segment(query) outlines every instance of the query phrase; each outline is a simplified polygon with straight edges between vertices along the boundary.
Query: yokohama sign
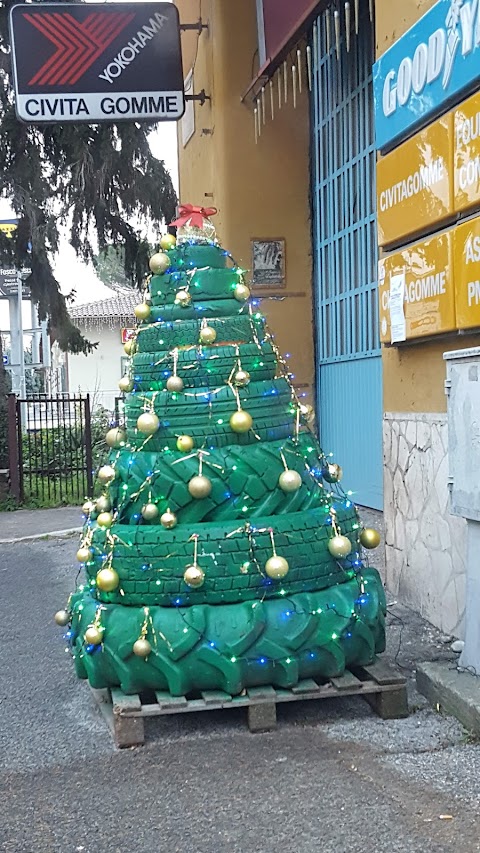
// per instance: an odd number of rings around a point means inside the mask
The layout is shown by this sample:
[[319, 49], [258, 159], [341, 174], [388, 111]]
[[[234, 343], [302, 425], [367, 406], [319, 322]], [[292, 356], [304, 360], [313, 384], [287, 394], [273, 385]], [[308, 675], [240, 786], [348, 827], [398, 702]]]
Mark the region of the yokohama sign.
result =
[[120, 120], [153, 121], [178, 120], [184, 113], [184, 98], [178, 11], [172, 3], [48, 3], [15, 5], [10, 12], [10, 22], [17, 117], [29, 123], [82, 122], [116, 122]]

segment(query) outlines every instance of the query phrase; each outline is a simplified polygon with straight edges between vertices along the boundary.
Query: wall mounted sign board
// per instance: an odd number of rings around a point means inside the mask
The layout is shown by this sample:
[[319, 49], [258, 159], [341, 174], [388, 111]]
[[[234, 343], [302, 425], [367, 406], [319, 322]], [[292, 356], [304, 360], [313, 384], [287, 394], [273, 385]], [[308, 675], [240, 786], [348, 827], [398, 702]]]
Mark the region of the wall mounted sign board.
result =
[[265, 239], [252, 239], [252, 276], [251, 281], [252, 285], [260, 287], [285, 287], [286, 283], [285, 278], [285, 240], [281, 238], [276, 239], [269, 238]]
[[454, 201], [455, 211], [462, 212], [475, 205], [480, 203], [480, 93], [476, 93], [456, 109], [454, 113]]
[[455, 229], [454, 242], [454, 265], [456, 312], [457, 325], [459, 329], [480, 328], [480, 216], [459, 226]]
[[178, 120], [184, 113], [183, 78], [178, 11], [173, 3], [163, 2], [139, 3], [42, 3], [18, 4], [11, 9], [9, 20], [14, 74], [15, 106], [18, 118], [28, 123], [103, 122], [117, 122], [122, 120], [149, 121]]
[[476, 0], [439, 0], [399, 39], [380, 57], [373, 68], [375, 108], [376, 145], [381, 151], [392, 147], [418, 127], [444, 112], [477, 86], [480, 79], [480, 3]]
[[[397, 343], [456, 330], [455, 301], [452, 255], [453, 235], [450, 231], [435, 236], [387, 256], [379, 260], [379, 286], [381, 337], [382, 343]], [[404, 329], [402, 338], [402, 325]]]
[[402, 238], [426, 230], [433, 230], [433, 226], [445, 220], [453, 214], [453, 185], [452, 174], [453, 152], [453, 116], [451, 113], [438, 120], [387, 155], [379, 159], [377, 165], [377, 205], [379, 246], [383, 246], [397, 242]]

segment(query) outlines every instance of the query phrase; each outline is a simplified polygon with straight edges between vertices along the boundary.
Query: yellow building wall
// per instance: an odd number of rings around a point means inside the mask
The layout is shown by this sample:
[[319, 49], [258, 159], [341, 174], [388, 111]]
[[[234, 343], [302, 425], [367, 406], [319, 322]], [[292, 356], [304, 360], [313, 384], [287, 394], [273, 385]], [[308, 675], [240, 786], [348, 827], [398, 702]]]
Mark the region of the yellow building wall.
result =
[[[251, 238], [284, 238], [286, 242], [286, 287], [279, 289], [255, 289], [253, 293], [261, 298], [261, 307], [282, 353], [292, 353], [289, 362], [297, 386], [308, 393], [314, 382], [311, 234], [309, 198], [309, 107], [305, 86], [294, 110], [290, 86], [288, 103], [279, 112], [276, 86], [273, 121], [271, 117], [270, 98], [266, 98], [266, 121], [257, 145], [255, 141], [253, 109], [250, 97], [242, 104], [242, 98], [258, 68], [256, 13], [254, 0], [244, 0], [240, 3], [221, 0], [202, 0], [202, 19], [210, 26], [200, 37], [190, 34], [182, 35], [185, 75], [195, 59], [194, 76], [195, 93], [203, 88], [212, 99], [205, 106], [195, 105], [195, 134], [184, 148], [179, 134], [180, 197], [182, 201], [218, 207], [215, 221], [219, 238], [242, 268], [251, 269]], [[200, 7], [198, 0], [177, 0], [181, 22], [198, 21]]]
[[[430, 413], [446, 411], [446, 398], [444, 390], [445, 368], [443, 352], [479, 345], [479, 335], [440, 338], [428, 343], [421, 343], [398, 347], [382, 347], [383, 367], [384, 408], [385, 412], [423, 412]], [[436, 0], [404, 0], [400, 3], [395, 3], [377, 0], [376, 7], [376, 30], [377, 58], [396, 41], [421, 17], [433, 6]]]

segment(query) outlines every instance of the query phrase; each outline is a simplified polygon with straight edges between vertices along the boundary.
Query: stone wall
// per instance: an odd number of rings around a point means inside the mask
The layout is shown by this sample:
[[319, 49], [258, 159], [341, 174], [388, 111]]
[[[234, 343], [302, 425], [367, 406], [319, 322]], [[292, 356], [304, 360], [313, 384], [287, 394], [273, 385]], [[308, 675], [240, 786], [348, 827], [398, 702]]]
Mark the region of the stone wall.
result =
[[388, 591], [446, 633], [463, 639], [465, 601], [466, 524], [465, 520], [449, 515], [447, 436], [447, 416], [443, 414], [401, 413], [385, 413], [383, 427], [384, 457], [384, 504], [386, 559], [385, 580]]

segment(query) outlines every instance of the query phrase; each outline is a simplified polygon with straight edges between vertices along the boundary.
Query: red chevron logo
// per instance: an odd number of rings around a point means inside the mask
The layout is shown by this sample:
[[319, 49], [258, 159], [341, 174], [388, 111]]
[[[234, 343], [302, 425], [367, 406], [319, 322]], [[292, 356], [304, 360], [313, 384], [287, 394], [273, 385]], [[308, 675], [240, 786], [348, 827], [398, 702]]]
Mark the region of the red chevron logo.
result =
[[51, 42], [55, 45], [56, 50], [31, 79], [28, 85], [45, 84], [53, 86], [58, 85], [74, 84], [81, 78], [96, 60], [131, 21], [135, 17], [135, 13], [96, 12], [89, 15], [81, 24], [69, 13], [24, 13], [24, 17]]

